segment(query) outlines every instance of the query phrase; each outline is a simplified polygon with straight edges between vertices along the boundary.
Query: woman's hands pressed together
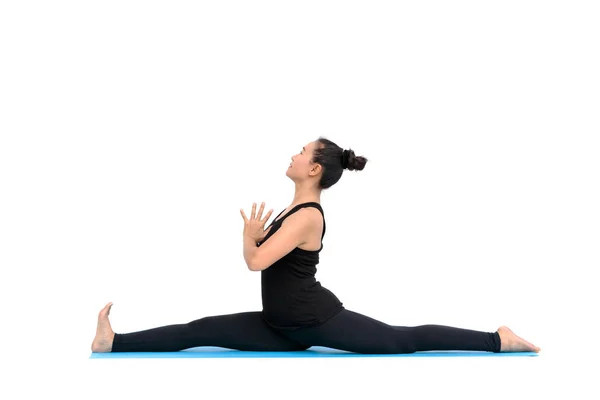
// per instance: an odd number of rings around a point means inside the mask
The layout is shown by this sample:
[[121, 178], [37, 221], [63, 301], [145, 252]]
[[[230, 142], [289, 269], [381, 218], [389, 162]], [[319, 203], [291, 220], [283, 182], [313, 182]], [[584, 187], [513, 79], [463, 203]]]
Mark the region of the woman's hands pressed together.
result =
[[273, 211], [273, 208], [265, 215], [264, 219], [261, 219], [264, 208], [265, 203], [263, 201], [257, 215], [255, 215], [256, 207], [256, 203], [253, 203], [252, 210], [250, 218], [247, 218], [243, 210], [244, 209], [240, 209], [241, 214], [244, 221], [244, 226], [243, 235], [249, 237], [253, 239], [255, 243], [262, 241], [267, 234], [271, 227], [264, 231], [264, 225], [271, 215]]

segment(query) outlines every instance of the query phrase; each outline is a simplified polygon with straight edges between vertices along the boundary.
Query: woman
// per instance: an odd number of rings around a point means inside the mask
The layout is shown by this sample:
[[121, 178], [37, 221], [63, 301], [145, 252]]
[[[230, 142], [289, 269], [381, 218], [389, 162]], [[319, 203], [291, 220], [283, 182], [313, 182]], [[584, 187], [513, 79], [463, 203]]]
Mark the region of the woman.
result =
[[540, 351], [540, 348], [515, 335], [509, 328], [502, 326], [495, 332], [483, 332], [439, 325], [426, 325], [411, 327], [389, 325], [364, 315], [345, 309], [339, 299], [314, 279], [326, 228], [323, 210], [320, 205], [321, 191], [330, 187], [340, 179], [343, 169], [362, 170], [368, 159], [354, 155], [353, 150], [344, 150], [331, 141], [321, 137], [302, 148], [293, 158], [286, 175], [295, 182], [295, 193], [292, 203], [274, 219], [265, 231], [264, 225], [271, 215], [272, 209], [262, 219], [263, 202], [257, 215], [255, 202], [249, 219], [240, 209], [244, 222], [244, 258], [250, 271], [261, 271], [263, 310], [205, 317], [185, 324], [170, 325], [132, 333], [113, 333], [108, 317], [112, 303], [108, 303], [99, 313], [97, 331], [91, 347], [93, 352], [129, 352], [142, 351], [153, 352], [176, 351], [199, 346], [214, 346], [247, 351], [296, 351], [305, 350], [312, 346], [323, 346], [357, 353], [376, 354], [409, 353], [432, 350], [462, 350], [500, 352]]

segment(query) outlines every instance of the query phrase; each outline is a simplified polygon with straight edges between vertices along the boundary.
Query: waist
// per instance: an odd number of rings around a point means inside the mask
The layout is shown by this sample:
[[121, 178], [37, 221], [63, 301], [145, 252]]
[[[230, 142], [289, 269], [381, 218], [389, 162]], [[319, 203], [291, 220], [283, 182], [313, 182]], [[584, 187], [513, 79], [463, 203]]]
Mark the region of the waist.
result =
[[279, 288], [271, 290], [264, 288], [262, 297], [263, 313], [264, 317], [272, 326], [283, 327], [292, 327], [312, 325], [320, 323], [342, 308], [342, 303], [333, 293], [316, 282], [316, 284], [308, 288], [295, 288], [295, 290], [287, 290], [284, 288]]
[[322, 324], [343, 310], [344, 306], [340, 301], [326, 306], [323, 305], [315, 309], [290, 309], [284, 312], [278, 312], [275, 310], [263, 308], [261, 315], [264, 321], [274, 329], [292, 331], [302, 328], [318, 326]]

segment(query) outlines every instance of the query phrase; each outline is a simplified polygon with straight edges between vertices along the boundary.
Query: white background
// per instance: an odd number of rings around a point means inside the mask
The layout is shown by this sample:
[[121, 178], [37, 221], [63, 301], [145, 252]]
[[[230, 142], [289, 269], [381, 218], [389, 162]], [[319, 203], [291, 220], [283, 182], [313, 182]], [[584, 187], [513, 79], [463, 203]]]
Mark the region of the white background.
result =
[[[10, 398], [31, 398], [36, 393], [69, 398], [345, 398], [353, 394], [363, 397], [535, 398], [552, 394], [581, 398], [593, 398], [592, 371], [581, 363], [594, 360], [598, 296], [592, 273], [599, 265], [599, 160], [599, 14], [592, 2], [524, 1], [497, 2], [267, 1], [238, 2], [124, 1], [3, 2], [0, 6], [0, 260], [2, 269], [3, 363], [9, 368], [3, 388], [14, 391]], [[347, 308], [394, 325], [440, 324], [493, 332], [502, 324], [543, 349], [538, 358], [454, 358], [89, 360], [99, 309], [112, 300], [111, 323], [116, 332], [129, 332], [221, 314], [261, 310], [260, 274], [247, 269], [243, 259], [241, 207], [249, 214], [253, 202], [263, 202], [277, 214], [292, 202], [295, 187], [285, 173], [292, 156], [321, 135], [370, 159], [362, 172], [347, 171], [336, 185], [321, 194], [327, 227], [316, 278], [339, 297]]]

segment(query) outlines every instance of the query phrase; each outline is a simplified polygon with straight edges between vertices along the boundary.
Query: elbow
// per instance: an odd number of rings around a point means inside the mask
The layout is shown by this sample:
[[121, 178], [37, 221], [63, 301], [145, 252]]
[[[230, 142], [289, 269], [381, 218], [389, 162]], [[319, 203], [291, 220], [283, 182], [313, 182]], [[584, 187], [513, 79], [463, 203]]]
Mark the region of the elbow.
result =
[[254, 272], [258, 272], [262, 270], [263, 269], [251, 264], [248, 268], [249, 270]]
[[248, 270], [256, 272], [261, 271], [264, 269], [263, 264], [264, 266], [264, 262], [261, 256], [258, 252], [258, 251], [252, 256], [254, 257], [250, 257], [248, 264]]
[[257, 268], [256, 263], [252, 261], [248, 263], [248, 269], [251, 271], [255, 272], [260, 270], [261, 269]]
[[259, 272], [265, 269], [267, 269], [266, 268], [256, 262], [256, 260], [254, 260], [248, 264], [248, 268], [250, 271]]

